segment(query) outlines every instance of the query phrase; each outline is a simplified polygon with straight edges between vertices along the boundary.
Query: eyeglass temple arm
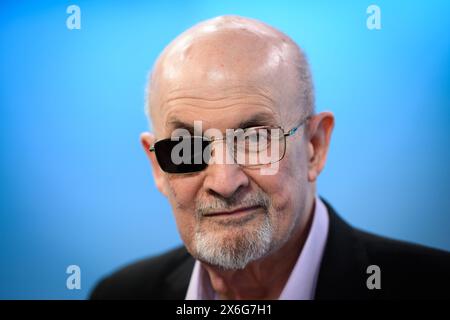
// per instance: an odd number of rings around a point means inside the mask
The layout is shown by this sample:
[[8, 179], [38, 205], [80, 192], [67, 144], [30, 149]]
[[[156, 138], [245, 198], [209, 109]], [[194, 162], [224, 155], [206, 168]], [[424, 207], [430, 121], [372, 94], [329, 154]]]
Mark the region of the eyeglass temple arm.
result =
[[284, 134], [285, 137], [294, 135], [297, 130], [298, 130], [299, 126], [295, 127], [288, 131], [288, 132]]
[[283, 135], [287, 137], [287, 136], [291, 136], [295, 134], [301, 126], [307, 122], [311, 117], [312, 116], [308, 116], [295, 127], [291, 129], [286, 133]]

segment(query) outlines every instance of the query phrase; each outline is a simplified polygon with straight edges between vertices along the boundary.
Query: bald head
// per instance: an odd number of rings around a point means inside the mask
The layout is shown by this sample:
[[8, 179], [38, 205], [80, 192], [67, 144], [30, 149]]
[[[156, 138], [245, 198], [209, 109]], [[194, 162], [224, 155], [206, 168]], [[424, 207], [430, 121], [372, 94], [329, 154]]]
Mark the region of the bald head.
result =
[[[331, 113], [312, 114], [314, 107], [312, 83], [307, 62], [299, 47], [286, 35], [259, 21], [235, 16], [222, 16], [200, 23], [182, 34], [166, 47], [156, 62], [150, 78], [148, 104], [154, 131], [141, 133], [141, 143], [151, 163], [156, 185], [171, 203], [181, 237], [188, 251], [209, 268], [208, 272], [220, 278], [219, 282], [224, 283], [229, 275], [234, 279], [247, 279], [236, 273], [218, 275], [226, 270], [238, 270], [248, 274], [252, 282], [261, 270], [268, 270], [280, 261], [295, 261], [298, 256], [298, 247], [307, 231], [315, 200], [315, 181], [324, 164], [334, 119]], [[236, 284], [233, 280], [228, 289], [221, 290], [235, 292]], [[244, 285], [244, 292], [253, 287]], [[238, 293], [239, 298], [246, 296]]]
[[206, 100], [213, 101], [228, 93], [232, 95], [241, 91], [247, 94], [257, 93], [279, 107], [280, 119], [292, 116], [292, 111], [300, 115], [312, 113], [314, 106], [314, 101], [311, 76], [307, 62], [300, 48], [285, 34], [257, 20], [235, 16], [222, 16], [202, 22], [184, 32], [168, 45], [155, 63], [148, 86], [147, 111], [151, 116], [155, 131], [159, 128], [161, 111], [182, 92], [185, 98], [193, 91], [203, 93]]

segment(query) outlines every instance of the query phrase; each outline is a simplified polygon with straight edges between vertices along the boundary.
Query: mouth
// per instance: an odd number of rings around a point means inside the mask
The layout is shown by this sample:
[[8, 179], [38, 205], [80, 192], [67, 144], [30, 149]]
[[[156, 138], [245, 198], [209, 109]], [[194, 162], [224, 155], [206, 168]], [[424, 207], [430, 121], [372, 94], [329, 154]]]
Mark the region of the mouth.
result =
[[208, 217], [225, 216], [232, 216], [236, 217], [238, 216], [245, 215], [254, 211], [263, 208], [260, 206], [252, 206], [248, 207], [243, 207], [228, 211], [222, 211], [210, 212], [204, 215], [204, 216]]

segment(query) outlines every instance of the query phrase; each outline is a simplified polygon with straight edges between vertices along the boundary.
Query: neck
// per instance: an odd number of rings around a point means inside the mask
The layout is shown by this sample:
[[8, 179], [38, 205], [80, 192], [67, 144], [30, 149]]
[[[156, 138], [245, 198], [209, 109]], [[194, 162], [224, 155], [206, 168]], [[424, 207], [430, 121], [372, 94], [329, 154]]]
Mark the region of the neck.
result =
[[241, 300], [249, 300], [278, 299], [297, 261], [309, 233], [313, 218], [315, 203], [315, 198], [308, 207], [307, 214], [303, 215], [303, 219], [291, 237], [281, 248], [261, 259], [250, 263], [243, 270], [224, 270], [218, 267], [202, 263], [209, 276], [211, 284], [215, 292], [219, 295], [220, 299]]

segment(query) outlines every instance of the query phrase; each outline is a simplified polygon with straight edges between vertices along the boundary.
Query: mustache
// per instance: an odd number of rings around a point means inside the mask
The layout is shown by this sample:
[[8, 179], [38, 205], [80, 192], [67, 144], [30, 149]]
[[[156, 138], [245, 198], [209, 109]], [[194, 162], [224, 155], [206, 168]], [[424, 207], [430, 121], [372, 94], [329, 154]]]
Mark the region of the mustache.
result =
[[209, 200], [203, 199], [196, 201], [196, 215], [198, 219], [212, 212], [222, 211], [224, 210], [229, 211], [245, 207], [254, 207], [258, 206], [263, 208], [266, 212], [270, 208], [272, 201], [270, 197], [265, 193], [261, 191], [257, 191], [257, 192], [249, 194], [242, 198], [239, 194], [236, 194], [231, 197], [227, 198], [222, 197], [218, 195]]

